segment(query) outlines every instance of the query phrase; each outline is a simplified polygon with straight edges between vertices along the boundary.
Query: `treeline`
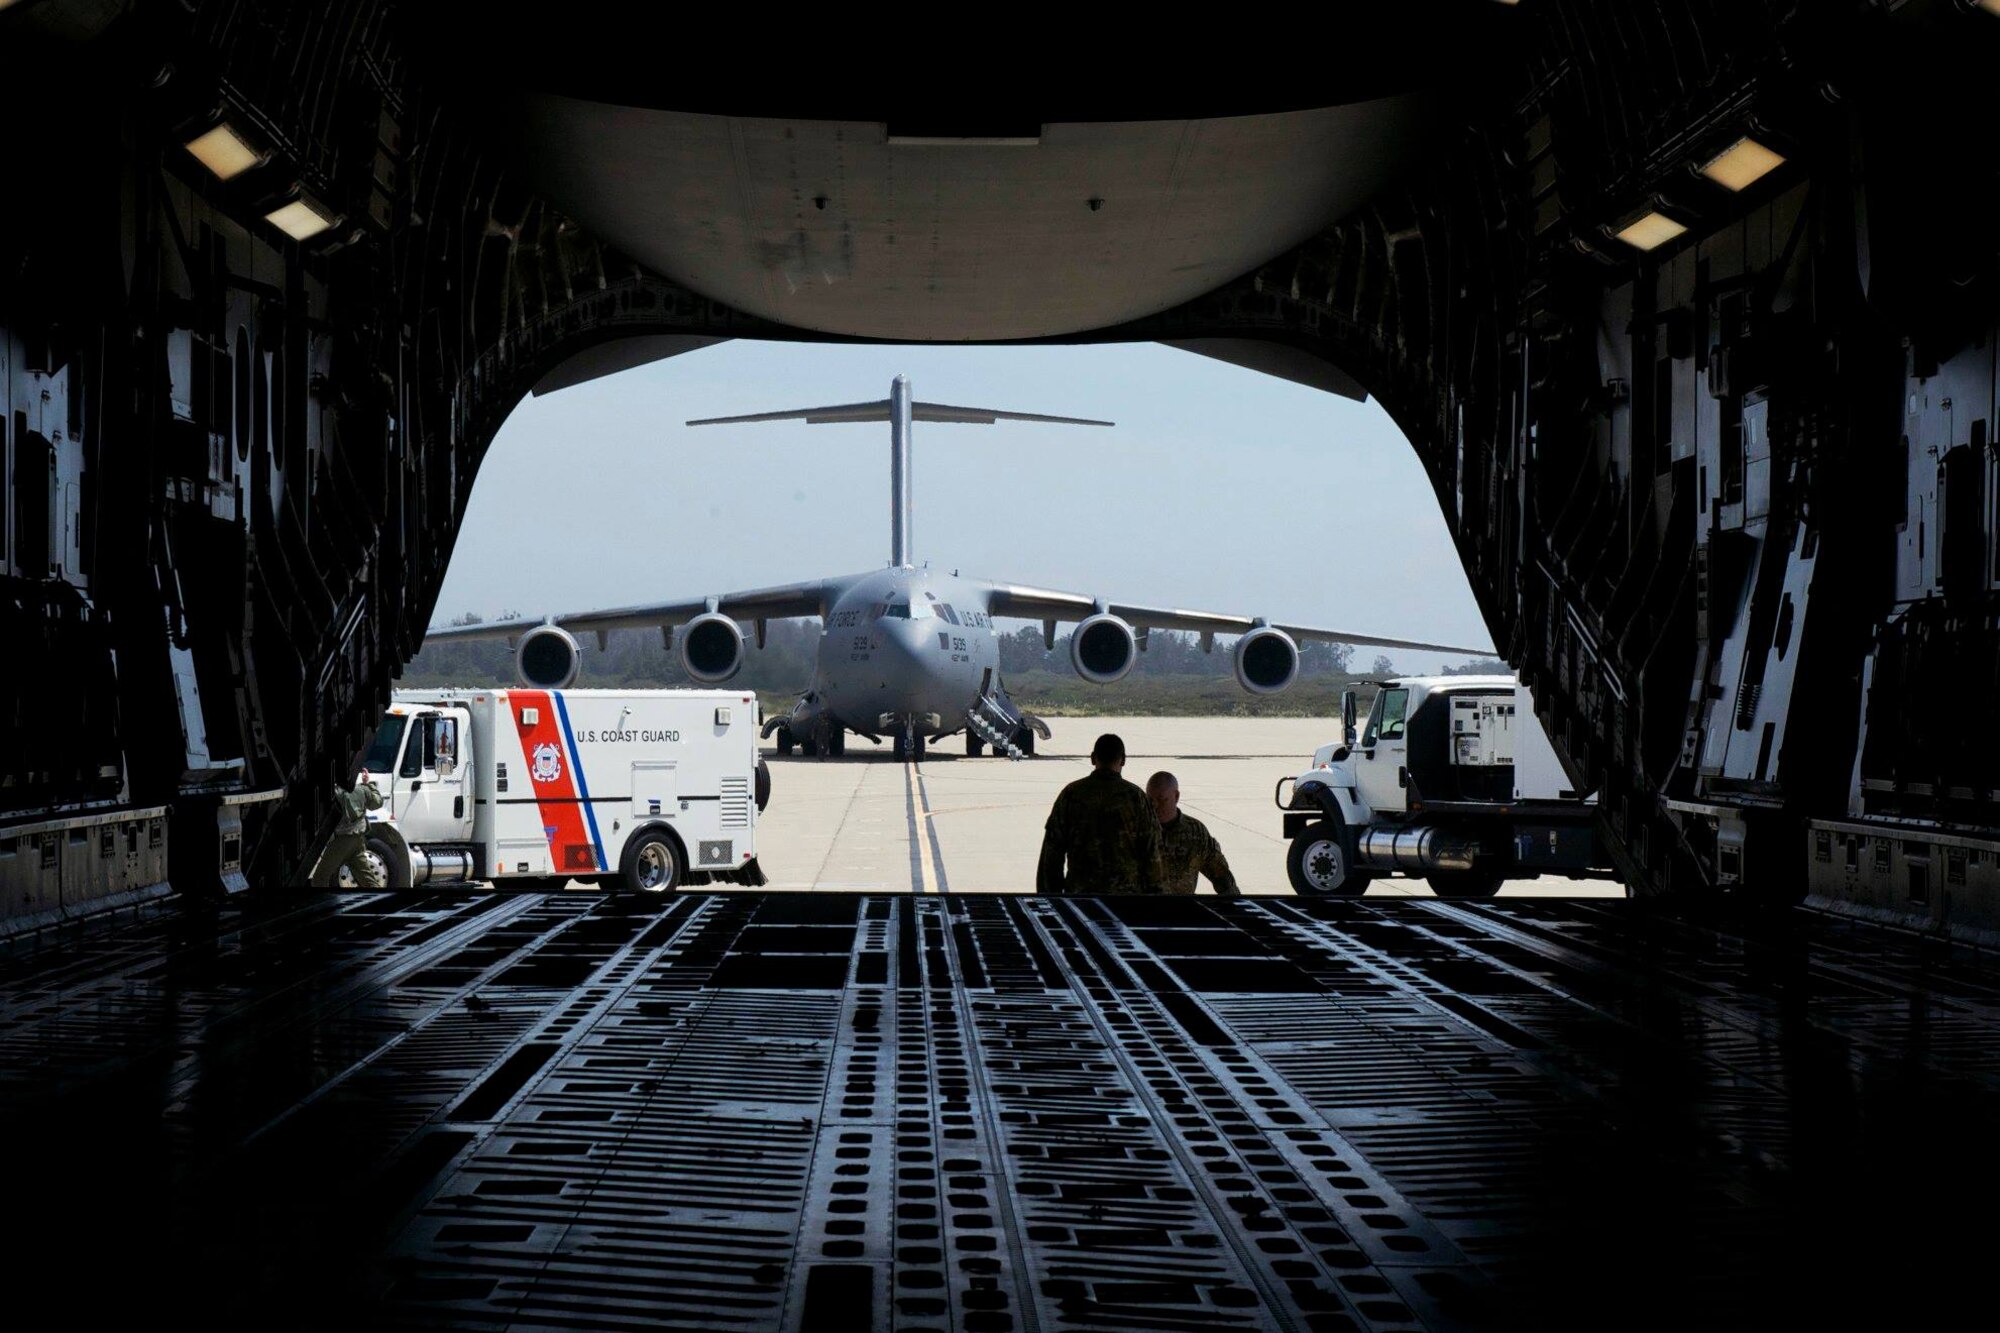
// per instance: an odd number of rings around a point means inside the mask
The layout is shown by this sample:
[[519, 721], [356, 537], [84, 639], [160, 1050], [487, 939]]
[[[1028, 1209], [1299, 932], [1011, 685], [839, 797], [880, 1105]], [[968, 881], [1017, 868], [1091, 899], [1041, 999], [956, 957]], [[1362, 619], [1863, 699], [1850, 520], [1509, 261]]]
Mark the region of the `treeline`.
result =
[[[1365, 673], [1353, 672], [1351, 645], [1301, 644], [1300, 680], [1276, 696], [1251, 696], [1236, 684], [1227, 642], [1204, 654], [1197, 635], [1155, 630], [1128, 677], [1112, 685], [1094, 685], [1077, 677], [1070, 661], [1068, 632], [1046, 647], [1040, 627], [1026, 626], [1000, 636], [1002, 677], [1016, 702], [1031, 711], [1052, 715], [1189, 715], [1337, 716], [1341, 692], [1355, 681], [1394, 674], [1388, 658], [1377, 656]], [[593, 634], [579, 636], [584, 654], [578, 686], [598, 688], [683, 688], [695, 685], [657, 631], [610, 632], [602, 649]], [[748, 647], [742, 672], [729, 683], [757, 691], [766, 710], [787, 709], [811, 681], [820, 633], [818, 620], [768, 621], [764, 648]], [[501, 686], [515, 683], [513, 653], [503, 639], [427, 645], [405, 668], [402, 687]], [[1470, 663], [1459, 671], [1506, 671], [1504, 664], [1488, 661]], [[476, 617], [462, 617], [453, 624], [478, 623]], [[1372, 690], [1362, 689], [1364, 707]]]

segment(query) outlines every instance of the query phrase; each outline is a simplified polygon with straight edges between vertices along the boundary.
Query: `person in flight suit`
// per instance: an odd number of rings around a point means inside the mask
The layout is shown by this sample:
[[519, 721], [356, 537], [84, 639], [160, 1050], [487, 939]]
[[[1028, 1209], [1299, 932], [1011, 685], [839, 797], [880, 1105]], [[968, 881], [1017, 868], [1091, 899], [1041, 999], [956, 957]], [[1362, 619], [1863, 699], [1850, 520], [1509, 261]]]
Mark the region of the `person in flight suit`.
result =
[[374, 856], [366, 855], [367, 812], [383, 807], [383, 799], [371, 780], [364, 774], [353, 787], [336, 790], [336, 801], [339, 817], [334, 836], [323, 853], [312, 877], [313, 887], [335, 887], [343, 865], [348, 869], [357, 888], [386, 888], [383, 870]]
[[1177, 810], [1180, 792], [1176, 776], [1163, 770], [1150, 778], [1145, 791], [1161, 826], [1163, 890], [1169, 894], [1195, 894], [1198, 874], [1206, 874], [1218, 896], [1236, 897], [1241, 894], [1217, 841], [1202, 822]]
[[1035, 887], [1040, 894], [1147, 894], [1160, 892], [1160, 828], [1143, 791], [1122, 777], [1126, 749], [1119, 735], [1107, 734], [1098, 737], [1091, 754], [1093, 772], [1061, 790], [1048, 816]]

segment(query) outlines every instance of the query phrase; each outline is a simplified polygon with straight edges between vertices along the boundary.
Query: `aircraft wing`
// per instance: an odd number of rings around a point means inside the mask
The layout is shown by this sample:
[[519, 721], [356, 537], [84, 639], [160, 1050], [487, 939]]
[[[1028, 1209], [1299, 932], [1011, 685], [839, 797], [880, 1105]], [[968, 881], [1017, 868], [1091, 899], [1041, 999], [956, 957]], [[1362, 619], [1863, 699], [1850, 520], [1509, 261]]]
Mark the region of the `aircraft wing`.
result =
[[1448, 645], [1378, 636], [1312, 626], [1262, 621], [1252, 617], [1157, 607], [1099, 599], [1082, 594], [1008, 584], [990, 584], [989, 612], [994, 616], [1034, 620], [1080, 620], [1103, 610], [1139, 628], [1156, 628], [1238, 636], [1267, 623], [1299, 641], [1318, 641], [1474, 656], [1492, 656], [1493, 649]]
[[741, 621], [823, 616], [832, 586], [821, 580], [689, 599], [550, 616], [540, 620], [524, 618], [459, 626], [434, 627], [427, 632], [425, 643], [486, 639], [513, 639], [545, 622], [575, 633], [607, 633], [613, 630], [674, 626], [714, 610]]

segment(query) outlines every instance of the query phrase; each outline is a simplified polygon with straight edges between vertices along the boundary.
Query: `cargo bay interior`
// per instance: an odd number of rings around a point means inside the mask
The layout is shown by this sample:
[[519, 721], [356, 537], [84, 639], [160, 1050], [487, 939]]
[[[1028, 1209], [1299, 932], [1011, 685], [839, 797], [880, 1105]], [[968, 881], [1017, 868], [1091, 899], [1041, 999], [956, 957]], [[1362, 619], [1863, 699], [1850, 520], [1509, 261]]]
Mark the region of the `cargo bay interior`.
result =
[[[937, 70], [919, 33], [866, 48], [903, 77], [860, 81], [826, 51], [693, 61], [637, 41], [612, 5], [565, 5], [561, 37], [410, 4], [17, 0], [0, 6], [0, 85], [23, 187], [0, 199], [1, 605], [11, 665], [0, 688], [0, 1119], [19, 1148], [9, 1197], [15, 1298], [168, 1308], [289, 1325], [362, 1317], [418, 1325], [1360, 1328], [1759, 1322], [1807, 1311], [1907, 1321], [1971, 1291], [1984, 1248], [1996, 1039], [1989, 933], [1999, 917], [1993, 236], [1978, 210], [1996, 170], [1979, 111], [2000, 19], [1983, 0], [1860, 0], [1847, 4], [1482, 0], [1259, 31], [1256, 60], [1149, 57], [1123, 40], [1119, 78], [1039, 34], [994, 37], [990, 65]], [[1535, 694], [1561, 762], [1592, 791], [1632, 898], [1616, 902], [1161, 902], [728, 893], [636, 902], [569, 894], [306, 895], [286, 889], [328, 827], [331, 794], [423, 635], [485, 445], [522, 394], [725, 338], [1167, 342], [1385, 405], [1425, 466], [1495, 643]]]

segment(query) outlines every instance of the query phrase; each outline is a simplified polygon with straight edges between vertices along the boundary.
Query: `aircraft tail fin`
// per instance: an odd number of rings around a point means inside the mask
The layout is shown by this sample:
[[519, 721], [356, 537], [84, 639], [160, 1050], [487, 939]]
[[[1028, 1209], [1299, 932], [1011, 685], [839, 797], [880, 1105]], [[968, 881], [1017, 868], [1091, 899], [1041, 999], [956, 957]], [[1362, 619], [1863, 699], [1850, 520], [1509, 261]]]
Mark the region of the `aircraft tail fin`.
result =
[[911, 422], [916, 421], [961, 424], [993, 424], [1001, 420], [1111, 427], [1110, 421], [916, 402], [911, 399], [908, 377], [898, 375], [893, 382], [890, 399], [687, 421], [688, 426], [755, 423], [795, 420], [810, 424], [827, 424], [888, 421], [891, 425], [891, 508], [892, 564], [900, 568], [914, 563], [910, 538], [915, 510], [911, 473]]

